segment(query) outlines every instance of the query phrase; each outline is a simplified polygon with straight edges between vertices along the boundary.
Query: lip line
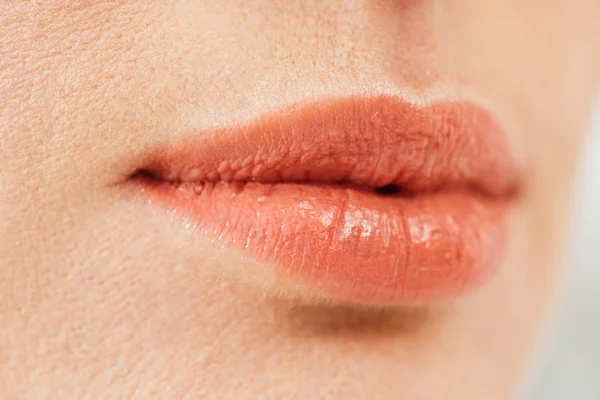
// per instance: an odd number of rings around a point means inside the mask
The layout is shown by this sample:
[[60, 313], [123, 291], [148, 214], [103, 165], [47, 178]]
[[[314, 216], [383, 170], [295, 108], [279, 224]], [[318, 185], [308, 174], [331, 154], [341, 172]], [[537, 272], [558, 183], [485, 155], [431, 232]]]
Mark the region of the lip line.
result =
[[237, 185], [237, 190], [242, 190], [245, 185], [255, 183], [269, 185], [298, 185], [310, 187], [328, 187], [335, 190], [352, 190], [356, 192], [374, 196], [389, 198], [409, 198], [417, 196], [434, 195], [441, 192], [456, 193], [468, 193], [480, 197], [487, 197], [499, 201], [511, 201], [517, 198], [519, 193], [516, 188], [500, 195], [489, 196], [486, 192], [480, 190], [476, 187], [468, 185], [459, 185], [444, 187], [433, 190], [426, 190], [414, 191], [395, 185], [387, 185], [382, 187], [378, 187], [361, 184], [356, 184], [352, 182], [316, 180], [292, 181], [230, 180], [232, 181], [214, 180], [164, 180], [143, 169], [140, 169], [130, 176], [130, 180], [144, 186], [151, 186], [155, 187], [164, 186], [182, 186], [197, 185], [199, 190], [206, 185], [221, 183]]

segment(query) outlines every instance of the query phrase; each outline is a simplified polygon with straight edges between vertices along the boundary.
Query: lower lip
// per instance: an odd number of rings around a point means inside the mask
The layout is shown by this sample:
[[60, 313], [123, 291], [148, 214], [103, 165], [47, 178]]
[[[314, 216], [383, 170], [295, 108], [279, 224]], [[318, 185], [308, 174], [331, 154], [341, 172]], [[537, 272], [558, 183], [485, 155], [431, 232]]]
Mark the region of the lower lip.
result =
[[434, 302], [454, 297], [477, 287], [496, 270], [503, 252], [505, 232], [504, 222], [507, 206], [506, 202], [477, 195], [470, 192], [447, 192], [385, 196], [355, 188], [330, 185], [283, 183], [185, 183], [177, 185], [143, 180], [143, 190], [148, 198], [185, 219], [198, 232], [229, 247], [246, 253], [258, 261], [274, 266], [275, 273], [294, 278], [299, 278], [318, 290], [343, 301], [383, 305], [405, 305]]

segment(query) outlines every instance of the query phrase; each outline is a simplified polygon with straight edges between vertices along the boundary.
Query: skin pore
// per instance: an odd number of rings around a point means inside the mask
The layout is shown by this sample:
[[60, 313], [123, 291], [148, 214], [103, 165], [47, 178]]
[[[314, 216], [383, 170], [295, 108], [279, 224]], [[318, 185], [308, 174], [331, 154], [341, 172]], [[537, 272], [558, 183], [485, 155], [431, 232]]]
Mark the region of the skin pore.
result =
[[[292, 1], [288, 0], [224, 1], [180, 0], [0, 1], [0, 294], [0, 393], [7, 399], [205, 398], [218, 399], [509, 399], [524, 375], [533, 344], [547, 311], [560, 264], [576, 160], [600, 77], [599, 26], [600, 4], [597, 0], [418, 1], [414, 0]], [[243, 123], [298, 102], [331, 97], [381, 94], [423, 99], [462, 96], [486, 104], [502, 122], [523, 174], [521, 192], [510, 210], [507, 252], [497, 275], [477, 291], [449, 301], [412, 307], [370, 307], [287, 293], [276, 286], [262, 264], [198, 236], [136, 201], [128, 178], [150, 150], [205, 130]]]

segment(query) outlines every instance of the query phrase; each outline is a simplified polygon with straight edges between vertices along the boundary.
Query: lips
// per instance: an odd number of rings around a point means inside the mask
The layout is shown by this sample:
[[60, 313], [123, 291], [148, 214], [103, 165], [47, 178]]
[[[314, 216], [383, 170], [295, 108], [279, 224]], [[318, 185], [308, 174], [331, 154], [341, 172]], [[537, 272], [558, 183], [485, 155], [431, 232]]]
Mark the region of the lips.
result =
[[445, 300], [472, 290], [491, 277], [502, 259], [505, 239], [504, 219], [517, 183], [517, 172], [501, 127], [488, 111], [469, 102], [444, 102], [426, 105], [415, 105], [395, 97], [382, 96], [374, 98], [347, 98], [299, 104], [240, 127], [207, 131], [187, 140], [151, 153], [133, 178], [148, 201], [167, 211], [176, 211], [198, 234], [243, 253], [264, 264], [266, 273], [276, 274], [283, 279], [300, 280], [319, 292], [345, 301], [384, 305], [404, 305]]

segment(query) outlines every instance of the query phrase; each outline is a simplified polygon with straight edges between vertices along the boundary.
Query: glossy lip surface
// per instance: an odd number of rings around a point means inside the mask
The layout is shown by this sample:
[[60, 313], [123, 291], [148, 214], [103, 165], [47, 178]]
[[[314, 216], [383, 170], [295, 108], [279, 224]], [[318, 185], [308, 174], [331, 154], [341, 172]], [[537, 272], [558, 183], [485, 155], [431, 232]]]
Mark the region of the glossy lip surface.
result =
[[504, 218], [517, 181], [516, 170], [502, 129], [489, 112], [469, 102], [444, 102], [417, 106], [396, 97], [381, 96], [370, 98], [346, 98], [299, 104], [283, 111], [264, 117], [244, 127], [208, 131], [179, 145], [152, 153], [133, 177], [149, 200], [191, 221], [196, 231], [219, 243], [244, 252], [259, 261], [274, 265], [274, 273], [300, 279], [319, 291], [345, 301], [384, 305], [401, 305], [445, 300], [479, 286], [497, 267], [502, 257], [505, 239]]

